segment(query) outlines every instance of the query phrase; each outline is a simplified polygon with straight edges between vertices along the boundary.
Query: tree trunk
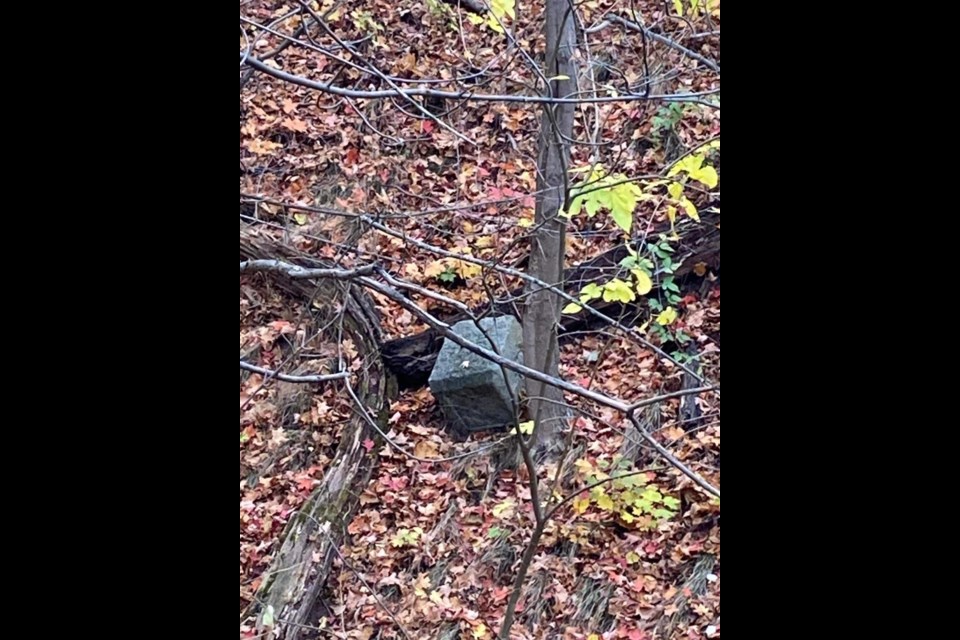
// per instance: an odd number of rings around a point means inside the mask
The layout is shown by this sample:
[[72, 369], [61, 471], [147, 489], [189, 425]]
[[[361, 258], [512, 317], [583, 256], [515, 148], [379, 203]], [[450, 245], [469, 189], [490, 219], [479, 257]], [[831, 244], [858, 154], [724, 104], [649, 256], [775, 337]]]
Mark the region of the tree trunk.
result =
[[[541, 120], [540, 147], [538, 163], [538, 195], [535, 213], [535, 226], [531, 241], [528, 274], [562, 289], [565, 242], [565, 219], [558, 214], [565, 209], [568, 190], [569, 143], [573, 135], [574, 107], [573, 103], [546, 104]], [[558, 377], [559, 357], [558, 332], [562, 299], [553, 292], [528, 284], [523, 316], [523, 344], [525, 365], [551, 376]], [[575, 93], [575, 74], [572, 57], [576, 41], [574, 19], [568, 0], [547, 0], [544, 31], [546, 39], [545, 74], [548, 79], [549, 96], [567, 97]], [[527, 379], [526, 386], [529, 403], [528, 418], [535, 420], [536, 450], [550, 450], [567, 415], [562, 391], [545, 383]]]

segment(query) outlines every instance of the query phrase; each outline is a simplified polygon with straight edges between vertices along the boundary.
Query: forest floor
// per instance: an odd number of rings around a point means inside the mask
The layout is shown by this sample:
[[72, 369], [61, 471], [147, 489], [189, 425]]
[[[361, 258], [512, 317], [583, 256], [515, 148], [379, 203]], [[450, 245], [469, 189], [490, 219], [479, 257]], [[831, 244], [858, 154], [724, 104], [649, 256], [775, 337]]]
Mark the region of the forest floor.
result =
[[[510, 276], [487, 277], [474, 264], [443, 258], [398, 236], [364, 231], [348, 219], [323, 211], [367, 212], [405, 238], [522, 268], [535, 201], [539, 111], [534, 104], [494, 102], [432, 104], [438, 120], [424, 117], [403, 101], [354, 99], [324, 94], [256, 72], [241, 88], [241, 223], [310, 255], [349, 266], [377, 258], [391, 274], [476, 307], [523, 284]], [[403, 390], [390, 407], [389, 434], [395, 446], [379, 446], [375, 478], [363, 491], [323, 595], [323, 636], [346, 638], [494, 638], [533, 525], [527, 474], [480, 455], [446, 463], [412, 460], [453, 457], [504, 436], [490, 433], [460, 443], [449, 438], [429, 388]], [[622, 414], [569, 396], [575, 409], [559, 493], [564, 495], [624, 468], [648, 470], [636, 483], [583, 494], [557, 513], [540, 542], [520, 603], [514, 637], [578, 639], [720, 638], [720, 503], [645, 445], [628, 465], [622, 463], [630, 426]], [[336, 383], [309, 386], [278, 383], [254, 374], [240, 376], [240, 612], [254, 597], [287, 521], [319, 484], [339, 442], [340, 428], [355, 411]], [[497, 31], [438, 1], [331, 0], [313, 3], [336, 35], [384, 72], [410, 81], [476, 75], [478, 93], [519, 94], [535, 77]], [[679, 158], [719, 138], [719, 106], [650, 100], [602, 103], [578, 106], [576, 138], [595, 136], [599, 144], [573, 147], [574, 168], [600, 162], [609, 175], [661, 177]], [[684, 375], [677, 362], [608, 328], [566, 338], [561, 347], [562, 378], [629, 403], [681, 388]], [[591, 56], [586, 62], [607, 87], [655, 76], [654, 95], [719, 89], [719, 74], [678, 50], [614, 25], [587, 34]], [[660, 293], [642, 335], [680, 359], [694, 352], [704, 378], [719, 387], [720, 286], [717, 265], [701, 265], [675, 296]], [[240, 302], [240, 354], [258, 366], [273, 368], [301, 337], [309, 310], [292, 306], [280, 291], [242, 274]], [[718, 488], [720, 447], [719, 392], [697, 395], [698, 417], [684, 420], [680, 399], [667, 400], [646, 412], [648, 429], [677, 458]], [[576, 5], [584, 25], [596, 25], [608, 14], [643, 16], [647, 26], [719, 64], [719, 13], [677, 18], [674, 2], [590, 0]], [[317, 50], [289, 46], [269, 62], [284, 71], [359, 89], [380, 89], [388, 86]], [[252, 21], [288, 34], [297, 31], [299, 2], [253, 0], [241, 4], [241, 53], [256, 33], [252, 56], [268, 54], [284, 40], [251, 26]], [[566, 264], [574, 265], [624, 242], [623, 229], [607, 214], [571, 218]], [[541, 0], [519, 4], [511, 26], [521, 49], [542, 53]], [[374, 293], [385, 339], [409, 336], [426, 328], [412, 313]], [[633, 234], [666, 221], [665, 199], [641, 200], [634, 215]], [[691, 205], [719, 214], [719, 189], [689, 184]], [[318, 47], [355, 62], [332, 38], [316, 36]], [[557, 461], [538, 470], [545, 487], [553, 486]], [[241, 637], [256, 637], [255, 628], [241, 620]], [[719, 170], [719, 145], [706, 159]], [[418, 297], [425, 308], [440, 309], [437, 302]], [[656, 322], [669, 307], [677, 315]], [[679, 335], [696, 346], [681, 348]]]

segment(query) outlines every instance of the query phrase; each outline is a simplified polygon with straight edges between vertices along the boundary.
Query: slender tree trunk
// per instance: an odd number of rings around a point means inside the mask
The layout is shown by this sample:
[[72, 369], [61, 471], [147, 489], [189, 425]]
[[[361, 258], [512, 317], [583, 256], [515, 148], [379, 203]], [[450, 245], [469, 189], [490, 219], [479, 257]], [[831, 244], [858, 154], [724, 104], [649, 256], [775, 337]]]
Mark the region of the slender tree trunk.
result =
[[[554, 105], [546, 105], [542, 116], [538, 165], [538, 195], [528, 272], [539, 279], [562, 289], [565, 241], [565, 219], [558, 215], [565, 205], [568, 187], [569, 142], [573, 136], [574, 104], [562, 103]], [[523, 317], [524, 364], [552, 376], [558, 376], [559, 352], [557, 335], [562, 300], [555, 293], [538, 289], [530, 284]], [[574, 18], [569, 0], [546, 0], [545, 31], [546, 41], [545, 74], [549, 81], [550, 94], [556, 97], [565, 97], [575, 93], [575, 72], [572, 58], [576, 41]], [[527, 380], [526, 387], [529, 400], [530, 417], [536, 421], [536, 449], [540, 452], [551, 449], [567, 415], [561, 390], [537, 381]]]

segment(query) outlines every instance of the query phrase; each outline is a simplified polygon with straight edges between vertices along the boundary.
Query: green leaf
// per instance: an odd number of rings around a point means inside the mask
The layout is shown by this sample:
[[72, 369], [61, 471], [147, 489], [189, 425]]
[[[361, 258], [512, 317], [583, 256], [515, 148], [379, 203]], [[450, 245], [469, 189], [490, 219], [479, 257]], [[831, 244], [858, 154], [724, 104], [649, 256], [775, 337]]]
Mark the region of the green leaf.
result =
[[664, 496], [663, 503], [667, 508], [675, 510], [679, 508], [680, 504], [679, 500], [670, 496]]
[[653, 510], [652, 514], [655, 518], [662, 519], [668, 519], [674, 516], [676, 514], [673, 512], [662, 508], [658, 508]]
[[625, 282], [619, 279], [614, 279], [604, 285], [603, 300], [609, 302], [619, 301], [624, 303], [631, 302], [637, 298], [632, 288]]
[[682, 0], [673, 0], [673, 4], [674, 8], [679, 16], [683, 16], [683, 9]]
[[489, 529], [488, 533], [488, 537], [496, 539], [504, 535], [505, 531], [499, 527], [494, 526]]
[[599, 199], [594, 198], [586, 200], [586, 209], [588, 217], [590, 218], [594, 217], [599, 210], [601, 203]]
[[570, 303], [562, 309], [562, 314], [575, 314], [582, 310], [582, 306], [578, 304], [574, 303]]
[[633, 183], [624, 183], [610, 190], [610, 205], [611, 215], [617, 225], [627, 233], [629, 233], [632, 225], [632, 221], [633, 213], [639, 197], [638, 188]]
[[656, 488], [652, 486], [648, 486], [644, 492], [642, 498], [652, 503], [660, 502], [662, 500], [662, 496]]
[[262, 622], [263, 626], [268, 627], [274, 627], [275, 617], [274, 619], [275, 610], [273, 605], [268, 605], [264, 611], [262, 617]]
[[566, 214], [571, 217], [579, 214], [582, 208], [584, 202], [585, 196], [578, 195], [573, 198], [570, 208]]
[[653, 284], [649, 275], [644, 271], [640, 269], [632, 269], [631, 272], [636, 280], [636, 292], [640, 295], [645, 295], [652, 290]]
[[556, 76], [555, 76], [548, 79], [548, 81], [561, 80], [570, 80], [570, 77], [566, 75], [561, 74]]

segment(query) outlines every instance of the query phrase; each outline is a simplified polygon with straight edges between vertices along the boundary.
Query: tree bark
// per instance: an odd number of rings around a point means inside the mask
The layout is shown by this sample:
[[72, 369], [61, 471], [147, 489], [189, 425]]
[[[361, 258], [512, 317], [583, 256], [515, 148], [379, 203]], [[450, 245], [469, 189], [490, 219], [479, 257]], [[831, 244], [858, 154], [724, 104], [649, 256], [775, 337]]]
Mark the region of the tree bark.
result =
[[[573, 135], [574, 105], [569, 103], [545, 105], [541, 119], [540, 146], [538, 165], [538, 195], [535, 212], [535, 224], [531, 242], [528, 273], [542, 281], [563, 289], [566, 220], [558, 214], [566, 207], [568, 188], [569, 143]], [[552, 291], [528, 284], [522, 320], [524, 359], [526, 366], [558, 378], [559, 360], [558, 332], [562, 299]], [[575, 73], [572, 58], [576, 42], [574, 18], [569, 0], [546, 0], [544, 31], [546, 40], [545, 67], [549, 94], [555, 97], [567, 97], [575, 93]], [[562, 391], [545, 383], [527, 379], [526, 386], [528, 401], [528, 418], [535, 421], [535, 448], [540, 452], [550, 450], [568, 414]]]

